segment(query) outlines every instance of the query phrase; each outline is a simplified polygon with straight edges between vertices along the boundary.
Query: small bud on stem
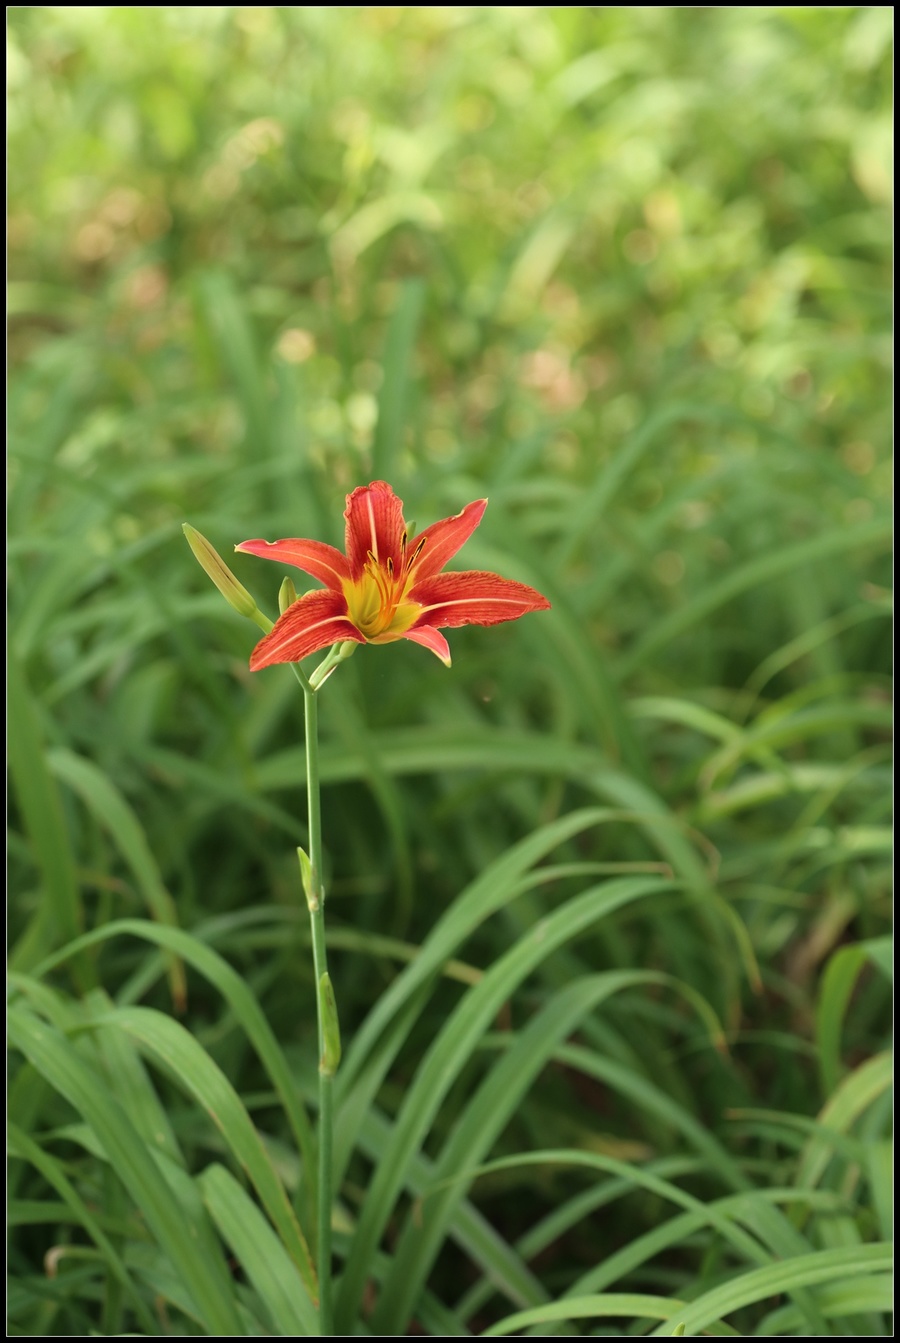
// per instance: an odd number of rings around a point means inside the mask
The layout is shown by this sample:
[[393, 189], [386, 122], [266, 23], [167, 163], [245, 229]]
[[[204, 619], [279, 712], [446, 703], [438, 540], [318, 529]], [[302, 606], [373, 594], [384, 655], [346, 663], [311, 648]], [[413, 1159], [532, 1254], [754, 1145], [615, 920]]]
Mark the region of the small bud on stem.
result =
[[284, 614], [297, 599], [297, 592], [294, 584], [289, 577], [285, 577], [279, 590], [278, 601], [280, 614]]
[[324, 1048], [319, 1067], [320, 1072], [327, 1076], [335, 1076], [341, 1057], [341, 1042], [335, 996], [330, 977], [326, 971], [319, 980], [319, 990], [320, 1010], [323, 1029]]

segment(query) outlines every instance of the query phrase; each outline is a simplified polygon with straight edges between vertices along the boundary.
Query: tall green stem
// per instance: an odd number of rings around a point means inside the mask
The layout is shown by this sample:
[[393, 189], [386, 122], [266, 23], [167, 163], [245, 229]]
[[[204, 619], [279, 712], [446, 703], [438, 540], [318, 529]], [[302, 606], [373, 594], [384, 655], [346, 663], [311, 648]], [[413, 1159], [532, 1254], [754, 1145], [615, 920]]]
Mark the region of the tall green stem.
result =
[[306, 893], [310, 911], [317, 1003], [319, 1059], [318, 1192], [317, 1252], [319, 1284], [319, 1315], [321, 1336], [330, 1336], [333, 1332], [331, 1274], [332, 1171], [333, 1074], [336, 1061], [329, 1037], [329, 1010], [333, 1011], [333, 995], [328, 975], [324, 923], [324, 888], [322, 878], [322, 844], [318, 752], [317, 700], [314, 690], [304, 685], [309, 847], [309, 873]]
[[[296, 662], [290, 665], [304, 692], [309, 843], [309, 856], [299, 850], [303, 883], [310, 912], [317, 1001], [319, 1068], [318, 1174], [315, 1205], [319, 1288], [319, 1320], [321, 1337], [333, 1334], [331, 1269], [333, 1078], [340, 1059], [340, 1040], [336, 1005], [327, 966], [324, 924], [324, 903], [316, 693], [336, 667], [356, 650], [356, 641], [336, 642], [309, 679]], [[253, 620], [267, 634], [273, 629], [273, 623], [258, 607], [252, 595], [241, 585], [208, 540], [188, 523], [182, 527], [194, 555], [218, 590], [238, 613]], [[279, 595], [279, 606], [282, 613], [297, 599], [293, 584], [286, 579]]]

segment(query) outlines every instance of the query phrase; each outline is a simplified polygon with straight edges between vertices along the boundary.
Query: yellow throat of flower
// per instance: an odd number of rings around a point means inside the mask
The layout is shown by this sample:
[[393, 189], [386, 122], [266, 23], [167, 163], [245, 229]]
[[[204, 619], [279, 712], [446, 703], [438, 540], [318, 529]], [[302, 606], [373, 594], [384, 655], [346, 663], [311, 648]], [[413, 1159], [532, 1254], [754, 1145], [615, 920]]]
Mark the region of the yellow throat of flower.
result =
[[399, 639], [413, 625], [423, 609], [419, 603], [405, 600], [412, 578], [395, 574], [391, 558], [382, 567], [371, 553], [365, 568], [358, 581], [346, 581], [342, 584], [350, 618], [369, 643], [384, 643]]

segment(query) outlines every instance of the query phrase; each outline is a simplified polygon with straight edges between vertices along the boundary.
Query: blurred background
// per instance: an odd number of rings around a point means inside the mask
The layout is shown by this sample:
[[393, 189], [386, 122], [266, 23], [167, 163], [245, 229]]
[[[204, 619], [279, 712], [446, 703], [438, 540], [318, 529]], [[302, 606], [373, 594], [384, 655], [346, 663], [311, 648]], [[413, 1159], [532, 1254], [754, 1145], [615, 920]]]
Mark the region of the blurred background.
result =
[[[342, 544], [344, 494], [376, 477], [390, 480], [419, 528], [487, 494], [491, 506], [454, 567], [490, 568], [545, 591], [554, 609], [502, 627], [452, 631], [453, 669], [408, 643], [363, 649], [330, 680], [320, 708], [336, 989], [350, 1032], [452, 898], [507, 846], [572, 808], [602, 800], [619, 818], [569, 844], [568, 857], [614, 869], [671, 871], [693, 892], [610, 918], [579, 947], [548, 962], [546, 989], [580, 968], [645, 965], [676, 973], [709, 998], [730, 1034], [731, 1058], [714, 1053], [691, 1015], [625, 999], [609, 1008], [607, 1047], [721, 1129], [729, 1106], [766, 1104], [813, 1115], [823, 1100], [812, 1042], [819, 971], [836, 950], [886, 933], [890, 879], [891, 10], [887, 7], [144, 7], [42, 7], [8, 11], [8, 271], [13, 968], [26, 969], [77, 931], [122, 915], [148, 914], [206, 932], [255, 987], [278, 1033], [312, 1053], [306, 968], [294, 846], [305, 842], [301, 696], [288, 670], [247, 671], [258, 630], [231, 612], [194, 562], [180, 529], [189, 520], [227, 557], [245, 537], [310, 536]], [[641, 1131], [622, 1097], [569, 1088], [562, 1073], [516, 1124], [573, 1141], [597, 1129], [666, 1150], [665, 1125]], [[885, 1038], [891, 1001], [886, 978], [867, 962], [847, 1025], [845, 1058], [861, 1060]], [[484, 967], [572, 887], [550, 881], [482, 928], [465, 955]], [[144, 950], [116, 944], [90, 973], [172, 1005]], [[235, 1079], [249, 1063], [198, 983], [186, 1019]], [[282, 571], [237, 555], [232, 569], [272, 616]], [[405, 1084], [402, 1066], [381, 1098], [389, 1110]]]

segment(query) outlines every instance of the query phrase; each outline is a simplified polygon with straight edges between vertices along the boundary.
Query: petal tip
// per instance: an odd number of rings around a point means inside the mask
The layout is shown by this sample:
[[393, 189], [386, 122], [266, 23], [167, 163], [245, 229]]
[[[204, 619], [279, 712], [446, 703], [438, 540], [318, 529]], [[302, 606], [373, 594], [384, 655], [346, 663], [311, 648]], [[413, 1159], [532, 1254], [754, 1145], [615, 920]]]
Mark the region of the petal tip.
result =
[[439, 631], [432, 626], [420, 626], [409, 630], [401, 637], [421, 645], [433, 653], [447, 667], [451, 667], [451, 658], [450, 649], [446, 639]]

